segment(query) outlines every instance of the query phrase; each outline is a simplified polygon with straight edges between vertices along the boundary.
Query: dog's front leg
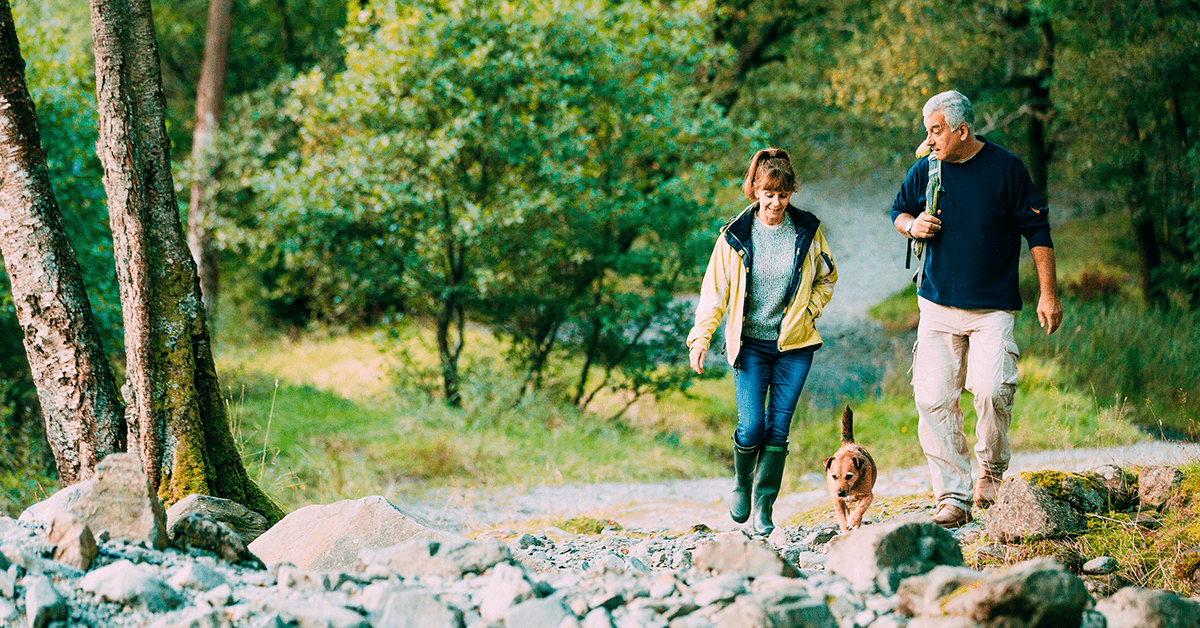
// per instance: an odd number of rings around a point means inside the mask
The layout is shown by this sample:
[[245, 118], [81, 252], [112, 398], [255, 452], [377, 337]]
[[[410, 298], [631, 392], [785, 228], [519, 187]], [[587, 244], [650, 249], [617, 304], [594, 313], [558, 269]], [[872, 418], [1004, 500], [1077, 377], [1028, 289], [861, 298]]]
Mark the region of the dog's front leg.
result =
[[860, 498], [850, 518], [850, 525], [855, 528], [861, 527], [863, 517], [867, 509], [873, 501], [873, 495], [869, 494], [864, 497]]
[[839, 527], [842, 532], [848, 532], [849, 530], [847, 517], [849, 512], [849, 509], [844, 499], [839, 497], [834, 497], [834, 508], [835, 514]]

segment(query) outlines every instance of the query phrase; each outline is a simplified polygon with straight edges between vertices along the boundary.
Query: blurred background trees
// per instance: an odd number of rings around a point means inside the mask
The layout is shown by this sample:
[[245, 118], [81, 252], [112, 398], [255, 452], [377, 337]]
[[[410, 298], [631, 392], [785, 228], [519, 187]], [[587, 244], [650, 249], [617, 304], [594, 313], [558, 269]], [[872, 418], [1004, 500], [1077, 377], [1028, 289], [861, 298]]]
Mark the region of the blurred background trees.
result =
[[[734, 190], [748, 154], [766, 144], [788, 147], [809, 180], [906, 168], [922, 135], [919, 107], [930, 95], [957, 88], [977, 103], [979, 131], [1022, 156], [1051, 202], [1066, 185], [1095, 191], [1133, 234], [1126, 254], [1137, 261], [1137, 298], [1158, 312], [1195, 312], [1200, 302], [1200, 153], [1196, 147], [1200, 77], [1200, 5], [1188, 0], [865, 1], [589, 0], [583, 2], [251, 0], [232, 4], [225, 86], [210, 150], [192, 153], [210, 0], [181, 0], [154, 6], [181, 215], [193, 194], [204, 194], [205, 247], [220, 264], [220, 324], [287, 334], [314, 327], [432, 329], [438, 364], [423, 388], [453, 406], [471, 402], [463, 384], [462, 346], [471, 326], [482, 326], [502, 340], [497, 356], [519, 383], [517, 397], [541, 388], [583, 407], [602, 390], [619, 390], [630, 400], [684, 387], [677, 350], [691, 313], [680, 295], [691, 290], [707, 255], [713, 230], [740, 206]], [[121, 374], [121, 320], [96, 140], [95, 76], [87, 9], [67, 0], [16, 0], [12, 9], [47, 152], [47, 166], [106, 346]], [[0, 424], [16, 458], [4, 458], [1, 479], [48, 467], [49, 457], [18, 334], [0, 334]], [[0, 327], [17, 329], [6, 281]]]

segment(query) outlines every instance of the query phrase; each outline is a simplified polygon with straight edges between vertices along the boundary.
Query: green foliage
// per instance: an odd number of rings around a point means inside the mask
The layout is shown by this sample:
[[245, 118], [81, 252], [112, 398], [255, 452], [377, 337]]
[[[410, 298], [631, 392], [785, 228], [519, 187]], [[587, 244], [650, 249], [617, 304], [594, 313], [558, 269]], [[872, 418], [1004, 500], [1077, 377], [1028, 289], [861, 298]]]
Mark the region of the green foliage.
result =
[[[673, 13], [631, 2], [616, 8], [583, 3], [560, 11], [534, 3], [454, 3], [372, 7], [347, 31], [345, 70], [332, 74], [314, 69], [278, 91], [281, 128], [295, 129], [294, 139], [272, 135], [243, 148], [261, 156], [248, 183], [261, 214], [232, 223], [227, 235], [258, 271], [268, 297], [307, 318], [356, 324], [396, 310], [436, 319], [447, 379], [457, 367], [452, 330], [466, 318], [489, 323], [511, 338], [512, 356], [527, 368], [526, 380], [536, 387], [553, 350], [563, 348], [586, 355], [575, 398], [582, 400], [614, 382], [613, 369], [627, 369], [623, 380], [641, 392], [680, 386], [678, 374], [663, 377], [656, 366], [665, 350], [680, 338], [685, 315], [671, 303], [708, 245], [702, 230], [712, 225], [714, 211], [703, 203], [716, 177], [708, 156], [725, 151], [738, 133], [695, 93], [682, 69], [696, 65], [705, 55], [697, 30], [699, 15], [689, 6]], [[591, 368], [603, 373], [598, 384], [588, 382]]]

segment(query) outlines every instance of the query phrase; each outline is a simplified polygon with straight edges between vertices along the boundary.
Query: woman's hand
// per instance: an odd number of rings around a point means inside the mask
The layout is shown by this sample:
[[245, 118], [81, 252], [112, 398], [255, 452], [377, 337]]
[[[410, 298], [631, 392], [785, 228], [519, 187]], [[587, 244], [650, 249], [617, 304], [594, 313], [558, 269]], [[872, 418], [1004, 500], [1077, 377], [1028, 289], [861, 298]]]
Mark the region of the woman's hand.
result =
[[690, 364], [692, 369], [698, 374], [704, 374], [704, 369], [703, 365], [706, 357], [707, 349], [702, 347], [697, 346], [690, 349]]

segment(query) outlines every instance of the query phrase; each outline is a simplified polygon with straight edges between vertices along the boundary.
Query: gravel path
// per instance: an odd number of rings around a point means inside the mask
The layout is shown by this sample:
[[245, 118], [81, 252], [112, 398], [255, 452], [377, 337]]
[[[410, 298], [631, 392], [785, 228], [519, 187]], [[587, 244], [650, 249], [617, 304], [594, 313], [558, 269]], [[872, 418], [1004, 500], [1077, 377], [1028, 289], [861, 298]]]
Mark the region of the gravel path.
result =
[[[644, 531], [663, 530], [685, 530], [701, 522], [715, 530], [724, 531], [739, 528], [728, 518], [724, 499], [732, 487], [732, 477], [650, 483], [603, 483], [584, 485], [541, 486], [523, 490], [445, 490], [432, 493], [419, 502], [405, 504], [404, 508], [448, 528], [466, 533], [539, 519], [582, 516], [613, 520], [625, 527]], [[1154, 441], [1121, 447], [1014, 453], [1009, 473], [1043, 469], [1086, 471], [1106, 464], [1129, 465], [1174, 464], [1200, 459], [1200, 444]], [[799, 512], [828, 504], [821, 474], [804, 475], [802, 490], [781, 495], [776, 506], [776, 521], [781, 521]], [[923, 466], [881, 473], [875, 488], [876, 495], [906, 495], [930, 492], [928, 469]]]

